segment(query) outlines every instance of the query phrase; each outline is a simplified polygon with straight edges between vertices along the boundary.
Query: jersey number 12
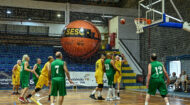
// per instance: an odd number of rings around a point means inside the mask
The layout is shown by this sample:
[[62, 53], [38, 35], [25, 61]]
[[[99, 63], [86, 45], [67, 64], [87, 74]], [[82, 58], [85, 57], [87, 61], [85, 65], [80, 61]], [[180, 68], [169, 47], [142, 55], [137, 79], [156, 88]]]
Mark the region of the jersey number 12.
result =
[[155, 68], [157, 76], [158, 75], [163, 73], [162, 67], [160, 66], [156, 67]]

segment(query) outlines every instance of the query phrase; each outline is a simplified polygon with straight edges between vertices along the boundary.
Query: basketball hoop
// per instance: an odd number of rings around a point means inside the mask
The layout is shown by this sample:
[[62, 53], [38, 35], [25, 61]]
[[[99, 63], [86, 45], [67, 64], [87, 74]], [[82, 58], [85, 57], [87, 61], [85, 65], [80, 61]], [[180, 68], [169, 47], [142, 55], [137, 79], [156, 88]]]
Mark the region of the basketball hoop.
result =
[[139, 34], [144, 32], [143, 28], [145, 27], [143, 26], [150, 25], [152, 23], [151, 19], [141, 18], [136, 18], [134, 21], [136, 25], [137, 29], [136, 33]]

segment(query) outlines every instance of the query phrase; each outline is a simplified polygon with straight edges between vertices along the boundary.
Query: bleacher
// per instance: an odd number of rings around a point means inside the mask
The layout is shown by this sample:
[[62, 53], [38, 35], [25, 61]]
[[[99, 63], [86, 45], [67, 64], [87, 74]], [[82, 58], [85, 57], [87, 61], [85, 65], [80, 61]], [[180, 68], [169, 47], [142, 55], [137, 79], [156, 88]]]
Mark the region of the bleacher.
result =
[[0, 65], [1, 63], [0, 67], [0, 71], [9, 72], [11, 72], [12, 68], [18, 59], [22, 60], [22, 55], [27, 54], [29, 55], [31, 59], [30, 62], [30, 66], [33, 66], [36, 62], [36, 58], [41, 58], [42, 60], [42, 64], [44, 64], [47, 60], [47, 56], [53, 55], [53, 47], [48, 47], [42, 46], [44, 47], [38, 46], [26, 46], [10, 45], [1, 45], [0, 48]]
[[[41, 46], [32, 46], [14, 45], [1, 45], [0, 48], [0, 71], [3, 71], [7, 73], [11, 73], [12, 68], [18, 59], [22, 59], [22, 55], [27, 54], [30, 56], [30, 66], [33, 66], [36, 62], [36, 58], [41, 58], [42, 62], [42, 67], [46, 61], [48, 56], [53, 56], [55, 51], [62, 51], [63, 53], [63, 60], [65, 60], [68, 64], [68, 69], [71, 71], [94, 71], [95, 69], [95, 67], [93, 61], [95, 61], [96, 60], [95, 57], [91, 57], [93, 58], [89, 60], [85, 61], [76, 61], [69, 57], [62, 49], [58, 49], [53, 47]], [[93, 59], [95, 60], [92, 61], [92, 60]]]

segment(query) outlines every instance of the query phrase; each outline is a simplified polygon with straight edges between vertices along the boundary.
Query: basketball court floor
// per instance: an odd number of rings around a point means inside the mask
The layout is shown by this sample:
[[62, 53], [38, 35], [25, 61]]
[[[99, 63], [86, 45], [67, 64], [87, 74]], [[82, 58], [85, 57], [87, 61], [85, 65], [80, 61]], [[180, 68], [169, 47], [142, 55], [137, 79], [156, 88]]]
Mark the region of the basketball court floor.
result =
[[[121, 100], [119, 101], [104, 101], [94, 100], [89, 98], [89, 94], [90, 94], [92, 90], [83, 89], [79, 89], [77, 90], [69, 90], [67, 91], [68, 95], [66, 96], [64, 101], [64, 105], [144, 105], [145, 96], [145, 92], [140, 92], [129, 90], [122, 90], [121, 93]], [[23, 105], [18, 101], [18, 97], [20, 96], [12, 95], [11, 94], [11, 90], [0, 90], [0, 105]], [[190, 101], [188, 98], [170, 97], [169, 96], [170, 104], [171, 105], [190, 105]], [[47, 90], [42, 90], [40, 93], [41, 96], [39, 97], [33, 97], [37, 100], [39, 100], [42, 105], [47, 105], [51, 104], [47, 101], [47, 95], [48, 97]], [[163, 99], [158, 95], [151, 97], [150, 105], [165, 105], [165, 103]], [[26, 105], [37, 105], [37, 104], [33, 102], [28, 104]], [[106, 90], [104, 90], [103, 95], [105, 98], [106, 96]]]

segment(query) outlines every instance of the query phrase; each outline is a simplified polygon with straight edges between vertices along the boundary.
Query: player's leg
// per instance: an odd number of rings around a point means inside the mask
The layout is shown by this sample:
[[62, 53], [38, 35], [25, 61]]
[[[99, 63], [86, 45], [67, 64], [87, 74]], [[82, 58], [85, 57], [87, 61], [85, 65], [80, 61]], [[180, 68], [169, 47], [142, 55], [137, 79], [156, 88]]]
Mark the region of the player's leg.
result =
[[44, 84], [44, 78], [43, 80], [42, 76], [40, 76], [39, 81], [37, 83], [34, 91], [31, 92], [33, 93], [28, 94], [26, 98], [28, 100], [35, 94], [40, 91]]
[[63, 105], [64, 97], [65, 96], [59, 96], [59, 104], [57, 105]]
[[98, 85], [92, 92], [89, 97], [93, 99], [96, 99], [95, 94], [98, 90], [99, 90]]
[[116, 89], [115, 90], [116, 86], [114, 82], [115, 73], [113, 73], [110, 78], [111, 83], [112, 87], [112, 97], [113, 95], [112, 99], [115, 100], [116, 98], [115, 92], [117, 91], [115, 91]]
[[51, 105], [54, 105], [54, 98], [56, 97], [52, 96], [50, 98]]
[[150, 100], [150, 95], [155, 95], [157, 90], [158, 85], [156, 80], [151, 79], [149, 82], [148, 93], [146, 94], [145, 105], [149, 105], [148, 104]]
[[119, 100], [120, 98], [120, 91], [121, 79], [122, 77], [121, 74], [117, 80], [117, 94]]
[[[35, 78], [34, 81], [35, 87], [36, 87], [38, 82], [38, 78]], [[37, 92], [33, 93], [35, 94], [35, 96], [39, 97], [41, 95]]]
[[57, 97], [58, 88], [59, 84], [57, 83], [58, 82], [52, 79], [51, 82], [52, 86], [51, 84], [51, 92], [50, 96], [51, 94], [50, 102], [51, 100], [51, 105], [54, 105], [54, 98]]
[[13, 90], [12, 95], [15, 95], [15, 90], [16, 88], [15, 83], [16, 85], [15, 80], [15, 76], [12, 75], [12, 80]]
[[[114, 78], [114, 85], [116, 85], [118, 86], [118, 77], [117, 73], [115, 73]], [[112, 87], [116, 89], [115, 86]], [[116, 96], [116, 98], [117, 98], [117, 97]]]
[[13, 90], [12, 95], [15, 95], [16, 91], [15, 92], [16, 87], [17, 86], [13, 85]]
[[26, 88], [22, 89], [22, 92], [19, 98], [19, 101], [24, 102], [25, 102], [24, 96], [27, 91], [28, 91], [28, 87], [24, 87]]
[[19, 91], [20, 81], [20, 76], [18, 75], [16, 79], [17, 82], [16, 87], [16, 94], [21, 94], [17, 91]]
[[19, 98], [19, 101], [24, 102], [25, 102], [25, 101], [24, 97], [27, 91], [28, 91], [29, 83], [29, 78], [22, 78], [22, 84], [21, 82], [22, 87], [21, 85], [22, 89], [23, 89], [21, 94]]
[[49, 87], [48, 96], [49, 94], [48, 99], [49, 102], [51, 98], [50, 93], [51, 95], [51, 86], [52, 88], [51, 84], [50, 82]]
[[113, 83], [111, 82], [113, 82], [111, 78], [112, 78], [111, 75], [107, 75], [108, 83], [109, 88], [108, 89], [107, 96], [106, 100], [108, 101], [112, 100], [110, 97], [112, 93], [112, 91]]
[[[97, 99], [95, 97], [95, 94], [98, 90], [99, 89], [98, 86], [92, 91], [92, 92], [89, 97], [93, 99]], [[99, 78], [98, 80], [98, 75], [95, 75], [96, 83], [98, 84]]]
[[116, 99], [119, 100], [120, 100], [120, 86], [121, 76], [120, 75], [116, 73], [114, 76], [114, 84], [117, 84], [117, 93], [116, 91], [117, 94]]
[[150, 94], [146, 94], [145, 103], [145, 105], [148, 105], [149, 99], [150, 101]]
[[17, 91], [19, 90], [19, 85], [16, 85], [16, 94], [21, 94]]
[[58, 89], [59, 93], [59, 100], [58, 98], [59, 102], [59, 105], [62, 105], [63, 103], [64, 96], [67, 94], [66, 91], [66, 85], [65, 80], [60, 80], [58, 83], [58, 87], [59, 91]]
[[159, 90], [160, 94], [162, 97], [163, 99], [164, 97], [164, 100], [166, 104], [166, 105], [170, 105], [169, 102], [167, 95], [168, 93], [166, 85], [164, 81], [164, 80], [160, 82], [158, 90]]
[[100, 74], [97, 78], [98, 87], [97, 92], [98, 90], [98, 100], [105, 100], [102, 96], [103, 82], [103, 74]]
[[116, 93], [115, 95], [116, 91], [116, 86], [113, 82], [112, 85], [113, 83], [112, 88], [112, 95], [113, 95], [112, 99], [115, 100], [116, 98]]
[[27, 95], [26, 99], [29, 99], [30, 98], [35, 94], [41, 90], [41, 88], [35, 88], [35, 90], [34, 90], [29, 94]]
[[119, 76], [117, 80], [117, 98], [119, 101], [120, 97], [120, 86], [121, 80], [121, 76]]
[[98, 92], [98, 100], [105, 100], [102, 96], [103, 82], [102, 84], [98, 84], [98, 89], [99, 87]]

